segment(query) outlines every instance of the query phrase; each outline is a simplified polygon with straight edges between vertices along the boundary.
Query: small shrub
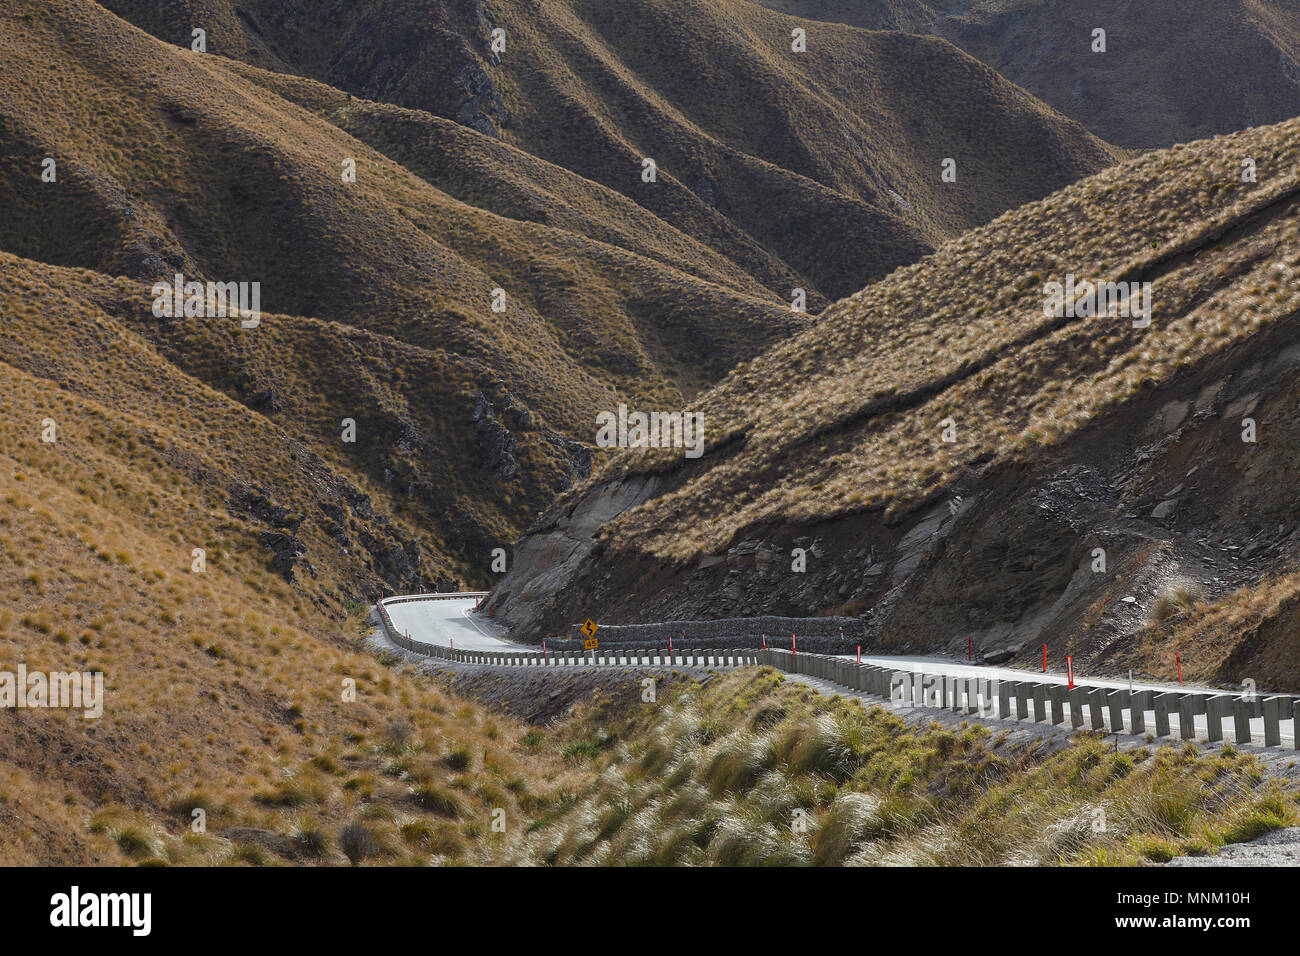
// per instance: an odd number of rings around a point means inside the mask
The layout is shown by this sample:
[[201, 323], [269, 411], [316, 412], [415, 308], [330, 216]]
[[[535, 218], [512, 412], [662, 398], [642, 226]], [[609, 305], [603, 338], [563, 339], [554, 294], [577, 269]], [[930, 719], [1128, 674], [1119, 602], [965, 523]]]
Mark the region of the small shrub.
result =
[[377, 852], [378, 846], [373, 834], [365, 824], [359, 821], [353, 821], [345, 826], [340, 833], [339, 842], [340, 849], [354, 866], [359, 864]]
[[456, 818], [462, 815], [464, 811], [461, 802], [451, 793], [431, 784], [421, 784], [411, 788], [410, 793], [413, 800], [420, 807], [443, 816]]

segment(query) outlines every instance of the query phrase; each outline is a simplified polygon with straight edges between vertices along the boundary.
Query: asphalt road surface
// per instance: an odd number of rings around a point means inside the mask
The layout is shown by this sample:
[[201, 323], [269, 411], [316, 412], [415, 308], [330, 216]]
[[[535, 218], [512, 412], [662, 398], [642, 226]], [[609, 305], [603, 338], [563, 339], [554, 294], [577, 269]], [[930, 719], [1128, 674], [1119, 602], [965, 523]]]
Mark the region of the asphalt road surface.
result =
[[442, 598], [434, 600], [393, 602], [385, 605], [395, 628], [402, 632], [407, 632], [412, 640], [465, 650], [522, 650], [520, 645], [504, 639], [501, 628], [489, 621], [485, 621], [473, 615], [476, 598]]

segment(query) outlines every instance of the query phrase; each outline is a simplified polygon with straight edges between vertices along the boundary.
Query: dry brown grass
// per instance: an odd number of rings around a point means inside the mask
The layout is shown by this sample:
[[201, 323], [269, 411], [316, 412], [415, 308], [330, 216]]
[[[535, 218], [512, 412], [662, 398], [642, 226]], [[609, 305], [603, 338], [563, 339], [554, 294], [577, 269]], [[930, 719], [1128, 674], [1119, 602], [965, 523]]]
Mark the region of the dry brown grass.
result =
[[854, 699], [828, 698], [764, 668], [742, 672], [667, 696], [659, 707], [617, 712], [591, 706], [562, 729], [564, 738], [589, 741], [598, 777], [540, 820], [528, 842], [529, 854], [545, 863], [613, 865], [1139, 865], [1179, 854], [1203, 854], [1296, 822], [1294, 788], [1269, 779], [1255, 757], [1229, 748], [1203, 754], [1195, 744], [1114, 753], [1106, 741], [1085, 734], [1063, 750], [1007, 746], [983, 727], [910, 726], [898, 716]]
[[[741, 0], [527, 0], [501, 0], [478, 16], [458, 4], [361, 0], [348, 6], [345, 25], [324, 18], [288, 22], [268, 0], [244, 0], [238, 6], [261, 33], [240, 21], [230, 0], [205, 4], [214, 52], [283, 73], [297, 73], [388, 103], [466, 122], [466, 73], [479, 83], [477, 102], [502, 140], [625, 196], [672, 229], [709, 247], [784, 299], [793, 284], [811, 289], [815, 309], [902, 265], [941, 241], [1112, 162], [1118, 153], [943, 41], [795, 20]], [[186, 30], [147, 0], [111, 0], [113, 9], [171, 43], [183, 42]], [[938, 161], [956, 153], [964, 173], [958, 187], [939, 182]], [[486, 52], [489, 28], [506, 29], [507, 51], [498, 64]], [[790, 52], [790, 32], [796, 26], [813, 27], [807, 53]], [[654, 156], [662, 173], [653, 187], [640, 182], [640, 161]], [[509, 209], [537, 209], [535, 190], [515, 188]], [[371, 72], [380, 58], [394, 67], [381, 82]], [[484, 183], [481, 174], [459, 172], [464, 184]]]
[[[826, 309], [813, 329], [744, 364], [695, 404], [704, 414], [708, 452], [692, 480], [608, 524], [603, 533], [612, 548], [631, 547], [660, 559], [680, 561], [719, 551], [747, 528], [773, 521], [809, 523], [876, 507], [898, 514], [942, 494], [951, 481], [979, 466], [1040, 454], [1144, 393], [1300, 310], [1300, 246], [1296, 221], [1300, 122], [1293, 121], [1141, 157], [1004, 216], [942, 248], [933, 256]], [[1069, 273], [1091, 279], [1152, 278], [1154, 317], [1149, 329], [1133, 329], [1128, 319], [1103, 317], [1061, 322], [1043, 316], [1044, 284]], [[675, 470], [682, 461], [672, 450], [630, 451], [618, 457], [593, 483], [621, 474]], [[1251, 156], [1259, 163], [1259, 183], [1240, 182], [1241, 158]], [[957, 424], [957, 442], [941, 441], [941, 423], [951, 417]]]

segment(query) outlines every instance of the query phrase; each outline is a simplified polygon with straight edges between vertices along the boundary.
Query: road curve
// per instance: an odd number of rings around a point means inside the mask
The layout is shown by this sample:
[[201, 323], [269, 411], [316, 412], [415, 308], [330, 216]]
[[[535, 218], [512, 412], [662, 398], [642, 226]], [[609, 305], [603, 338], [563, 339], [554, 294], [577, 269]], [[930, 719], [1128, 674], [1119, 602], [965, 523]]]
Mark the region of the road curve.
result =
[[384, 599], [383, 603], [396, 630], [409, 636], [413, 640], [457, 649], [491, 651], [524, 649], [518, 644], [505, 639], [502, 628], [473, 614], [477, 596], [434, 596], [407, 595]]
[[[480, 594], [436, 595], [402, 595], [384, 600], [383, 604], [396, 631], [416, 641], [464, 650], [485, 651], [517, 651], [526, 648], [505, 638], [504, 628], [473, 613]], [[990, 666], [927, 656], [892, 656], [869, 654], [861, 657], [862, 663], [909, 671], [920, 671], [952, 677], [983, 677], [998, 680], [1031, 680], [1043, 683], [1066, 683], [1066, 675]], [[1094, 686], [1215, 694], [1226, 691], [1205, 688], [1136, 681], [1130, 685], [1127, 681], [1086, 677], [1076, 674], [1076, 681]], [[1264, 729], [1261, 717], [1250, 720], [1252, 734], [1262, 741]], [[1206, 725], [1204, 715], [1193, 718], [1198, 734], [1204, 732]], [[1283, 733], [1283, 746], [1294, 746], [1294, 736]], [[855, 655], [836, 655], [852, 660]]]

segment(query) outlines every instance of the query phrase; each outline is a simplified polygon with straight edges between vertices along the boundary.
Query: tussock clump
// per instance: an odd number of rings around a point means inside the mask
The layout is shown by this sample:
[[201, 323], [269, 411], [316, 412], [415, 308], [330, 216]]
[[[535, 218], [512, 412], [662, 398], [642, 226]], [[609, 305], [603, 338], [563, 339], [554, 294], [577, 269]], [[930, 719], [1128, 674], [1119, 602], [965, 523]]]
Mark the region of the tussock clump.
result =
[[360, 821], [354, 821], [344, 826], [339, 835], [339, 847], [353, 865], [356, 865], [378, 852], [378, 844], [370, 828], [364, 823]]
[[[1233, 753], [1202, 755], [1191, 749], [1111, 753], [1103, 742], [1088, 738], [1051, 755], [1032, 748], [993, 759], [984, 749], [988, 734], [976, 728], [913, 727], [879, 708], [869, 710], [772, 682], [761, 671], [729, 675], [696, 692], [681, 691], [687, 703], [668, 707], [646, 723], [596, 708], [559, 733], [581, 737], [596, 723], [620, 737], [645, 735], [674, 751], [669, 729], [696, 741], [699, 725], [708, 723], [718, 737], [696, 761], [690, 751], [668, 761], [657, 775], [645, 775], [639, 761], [610, 764], [572, 806], [535, 829], [528, 851], [547, 863], [759, 865], [978, 865], [1131, 864], [1207, 850], [1276, 828], [1296, 818], [1295, 801], [1264, 779], [1252, 757]], [[786, 719], [757, 735], [737, 698], [786, 710]]]
[[1162, 589], [1152, 607], [1151, 619], [1154, 624], [1165, 624], [1192, 613], [1201, 597], [1201, 591], [1197, 586], [1188, 582], [1173, 582]]

